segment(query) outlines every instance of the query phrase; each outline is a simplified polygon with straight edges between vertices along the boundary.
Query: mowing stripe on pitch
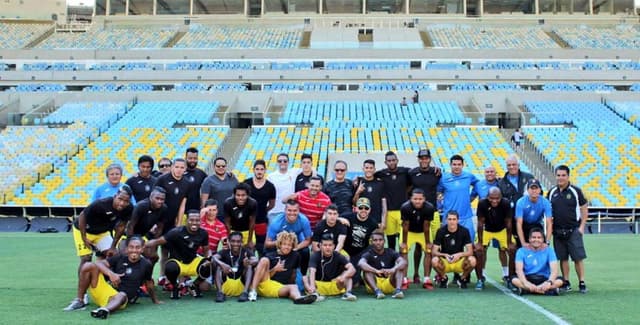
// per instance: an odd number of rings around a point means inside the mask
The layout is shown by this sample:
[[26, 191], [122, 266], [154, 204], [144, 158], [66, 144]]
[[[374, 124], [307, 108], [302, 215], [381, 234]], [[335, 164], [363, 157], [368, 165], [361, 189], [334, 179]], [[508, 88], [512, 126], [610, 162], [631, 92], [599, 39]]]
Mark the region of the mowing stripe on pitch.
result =
[[487, 282], [503, 292], [506, 295], [510, 296], [515, 299], [523, 303], [534, 310], [542, 314], [548, 318], [556, 324], [563, 325], [569, 325], [569, 323], [553, 313], [547, 310], [541, 306], [527, 299], [515, 294], [510, 290], [495, 281], [489, 277], [485, 276]]

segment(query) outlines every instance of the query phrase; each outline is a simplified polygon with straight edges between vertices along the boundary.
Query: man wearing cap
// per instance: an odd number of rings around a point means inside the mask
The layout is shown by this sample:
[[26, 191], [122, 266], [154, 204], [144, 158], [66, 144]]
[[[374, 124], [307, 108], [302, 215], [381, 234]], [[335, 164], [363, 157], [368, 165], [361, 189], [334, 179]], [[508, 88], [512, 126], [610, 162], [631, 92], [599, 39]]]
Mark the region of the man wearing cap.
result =
[[[357, 211], [349, 217], [349, 228], [347, 238], [347, 243], [345, 246], [345, 251], [349, 254], [351, 263], [357, 267], [359, 261], [362, 253], [369, 247], [370, 237], [373, 232], [378, 228], [378, 224], [370, 218], [371, 205], [368, 198], [360, 198], [356, 203]], [[359, 284], [360, 276], [360, 271], [358, 268], [356, 274], [354, 277], [354, 282]]]
[[518, 235], [516, 244], [520, 247], [525, 246], [528, 241], [526, 236], [532, 228], [536, 228], [545, 229], [546, 223], [546, 235], [550, 236], [553, 225], [553, 219], [551, 205], [548, 199], [542, 196], [540, 182], [536, 179], [531, 179], [527, 184], [527, 191], [528, 195], [524, 196], [517, 201], [516, 206], [515, 215], [516, 227]]
[[375, 176], [376, 168], [374, 159], [368, 159], [363, 162], [363, 167], [364, 177], [358, 177], [354, 183], [356, 190], [352, 201], [357, 204], [358, 199], [362, 197], [368, 199], [370, 203], [370, 218], [374, 220], [378, 225], [378, 228], [383, 230], [386, 226], [387, 210], [387, 200], [385, 194], [384, 182]]
[[408, 199], [407, 194], [410, 184], [409, 173], [410, 169], [402, 166], [398, 166], [398, 159], [396, 154], [392, 151], [388, 151], [385, 155], [385, 162], [386, 168], [376, 172], [375, 176], [383, 181], [388, 210], [385, 231], [387, 238], [388, 247], [396, 249], [396, 243], [398, 235], [401, 231], [400, 208], [403, 203]]
[[332, 233], [324, 233], [321, 239], [320, 250], [311, 255], [309, 267], [309, 275], [303, 277], [304, 286], [307, 292], [321, 296], [334, 296], [342, 294], [342, 299], [348, 301], [354, 301], [358, 298], [351, 292], [353, 284], [352, 278], [355, 274], [355, 268], [346, 257], [335, 250], [334, 239]]

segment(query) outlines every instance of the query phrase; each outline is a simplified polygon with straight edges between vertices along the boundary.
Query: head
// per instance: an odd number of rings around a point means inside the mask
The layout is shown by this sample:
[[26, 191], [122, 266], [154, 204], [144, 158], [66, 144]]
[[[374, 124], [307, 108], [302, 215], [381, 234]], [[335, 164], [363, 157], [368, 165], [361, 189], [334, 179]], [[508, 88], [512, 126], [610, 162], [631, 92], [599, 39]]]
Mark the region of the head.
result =
[[276, 247], [279, 254], [285, 255], [289, 254], [298, 243], [296, 234], [291, 232], [283, 231], [277, 235], [276, 240]]
[[308, 185], [309, 192], [311, 196], [317, 196], [322, 189], [322, 182], [320, 178], [316, 176], [314, 176], [310, 178]]
[[199, 152], [197, 148], [193, 147], [189, 147], [186, 151], [185, 155], [185, 159], [187, 163], [187, 167], [190, 171], [191, 170], [196, 168], [198, 163], [198, 154]]
[[171, 167], [171, 174], [174, 178], [179, 180], [182, 179], [187, 167], [186, 162], [184, 159], [180, 158], [176, 158], [173, 163]]
[[569, 180], [570, 174], [570, 169], [568, 166], [564, 165], [560, 165], [556, 167], [554, 171], [556, 178], [557, 185], [564, 188], [564, 187], [568, 186], [570, 179]]
[[162, 187], [158, 186], [154, 187], [149, 196], [149, 200], [151, 208], [155, 210], [160, 209], [163, 205], [165, 203], [166, 195], [166, 190]]
[[259, 159], [254, 162], [253, 167], [254, 178], [258, 180], [260, 180], [264, 179], [266, 171], [266, 163], [263, 159]]
[[541, 247], [545, 241], [545, 237], [543, 232], [541, 228], [536, 227], [532, 229], [531, 229], [528, 234], [529, 238], [529, 244], [535, 249], [537, 249]]
[[519, 163], [518, 158], [514, 155], [510, 155], [506, 160], [506, 165], [508, 174], [512, 176], [517, 176], [519, 173], [520, 168], [519, 167]]
[[133, 194], [132, 190], [128, 185], [124, 184], [119, 188], [117, 192], [114, 196], [113, 203], [113, 208], [117, 211], [122, 211], [127, 208], [130, 204], [130, 201]]
[[159, 169], [158, 169], [160, 173], [165, 174], [169, 173], [171, 171], [172, 161], [168, 158], [164, 157], [160, 159], [158, 166]]
[[207, 200], [206, 200], [204, 205], [204, 209], [206, 213], [204, 217], [208, 220], [206, 221], [213, 222], [217, 218], [218, 208], [218, 204], [217, 200], [213, 199], [209, 199]]
[[107, 167], [105, 172], [107, 179], [108, 183], [113, 186], [118, 186], [116, 185], [120, 184], [123, 172], [122, 166], [119, 164], [112, 164]]
[[346, 162], [341, 160], [339, 160], [335, 162], [334, 167], [335, 178], [336, 180], [341, 181], [345, 179], [347, 170], [348, 170], [348, 166]]
[[139, 157], [138, 162], [138, 173], [140, 177], [147, 178], [150, 176], [154, 166], [154, 160], [151, 156], [147, 155], [143, 155]]
[[492, 166], [486, 166], [484, 170], [484, 176], [486, 181], [489, 182], [494, 182], [496, 179], [496, 169]]
[[200, 228], [200, 213], [198, 210], [192, 209], [187, 211], [187, 215], [186, 226], [189, 233], [196, 233]]
[[371, 207], [369, 198], [362, 197], [357, 200], [356, 206], [357, 208], [357, 214], [360, 219], [364, 220], [369, 217]]
[[313, 164], [312, 166], [313, 160], [311, 154], [305, 153], [304, 152], [301, 156], [301, 167], [303, 172], [307, 174], [311, 172], [312, 170]]
[[453, 210], [450, 210], [447, 214], [446, 223], [447, 221], [447, 227], [450, 232], [455, 232], [458, 228], [459, 219], [459, 215], [457, 211]]
[[286, 218], [289, 223], [293, 223], [297, 221], [299, 213], [299, 205], [296, 201], [292, 200], [290, 200], [286, 202], [285, 207], [285, 214]]
[[334, 226], [337, 222], [339, 215], [338, 209], [337, 205], [333, 204], [331, 204], [325, 209], [324, 216], [326, 223], [330, 226]]
[[410, 200], [413, 207], [418, 209], [423, 207], [426, 200], [426, 196], [425, 191], [419, 188], [414, 188], [411, 192]]
[[234, 254], [237, 254], [241, 250], [243, 242], [243, 236], [241, 232], [235, 231], [228, 236], [228, 240], [229, 246], [231, 250]]
[[377, 230], [372, 233], [371, 238], [371, 246], [372, 244], [374, 250], [378, 251], [382, 251], [384, 249], [385, 241], [385, 237], [384, 233], [378, 230]]
[[244, 206], [246, 203], [249, 197], [250, 193], [250, 186], [243, 182], [238, 184], [234, 187], [233, 191], [234, 197], [236, 204], [240, 206]]
[[385, 155], [385, 165], [386, 165], [388, 169], [393, 171], [397, 169], [398, 165], [398, 159], [396, 154], [392, 151], [388, 151]]
[[500, 189], [499, 188], [494, 186], [490, 188], [488, 194], [487, 198], [489, 202], [491, 207], [498, 207], [500, 202], [502, 198], [502, 194]]
[[462, 173], [464, 165], [464, 160], [462, 156], [457, 154], [452, 156], [451, 155], [450, 162], [451, 171], [454, 175], [458, 175]]
[[373, 178], [376, 171], [375, 162], [373, 159], [368, 159], [363, 162], [363, 167], [364, 177], [367, 179], [371, 179]]
[[326, 233], [322, 235], [321, 240], [321, 247], [322, 255], [328, 257], [332, 255], [335, 248], [334, 238], [332, 233]]
[[417, 156], [418, 158], [419, 169], [425, 170], [429, 168], [430, 166], [432, 157], [429, 149], [420, 149]]
[[289, 163], [289, 157], [287, 153], [279, 153], [277, 157], [278, 170], [282, 173], [286, 173], [288, 171]]
[[227, 160], [223, 157], [217, 157], [214, 161], [214, 171], [217, 176], [223, 176], [226, 174], [227, 170]]
[[129, 261], [133, 262], [137, 262], [141, 257], [143, 250], [144, 244], [144, 240], [139, 236], [133, 236], [127, 238], [126, 243], [126, 251]]
[[529, 197], [530, 201], [536, 202], [539, 197], [541, 194], [541, 187], [539, 181], [535, 179], [531, 179], [527, 184], [527, 190]]

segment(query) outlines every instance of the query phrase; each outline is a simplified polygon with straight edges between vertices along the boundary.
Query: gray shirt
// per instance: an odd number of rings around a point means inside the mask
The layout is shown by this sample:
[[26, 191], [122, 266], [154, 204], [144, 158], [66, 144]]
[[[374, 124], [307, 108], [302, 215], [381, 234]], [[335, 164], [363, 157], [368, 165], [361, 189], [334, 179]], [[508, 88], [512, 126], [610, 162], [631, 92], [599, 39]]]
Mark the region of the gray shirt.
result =
[[233, 190], [235, 186], [239, 183], [237, 179], [233, 174], [229, 173], [225, 173], [225, 177], [222, 181], [218, 176], [214, 175], [208, 176], [203, 182], [200, 190], [200, 194], [209, 194], [209, 199], [213, 199], [217, 200], [218, 213], [217, 214], [218, 217], [222, 217], [224, 213], [223, 208], [225, 200], [233, 195]]

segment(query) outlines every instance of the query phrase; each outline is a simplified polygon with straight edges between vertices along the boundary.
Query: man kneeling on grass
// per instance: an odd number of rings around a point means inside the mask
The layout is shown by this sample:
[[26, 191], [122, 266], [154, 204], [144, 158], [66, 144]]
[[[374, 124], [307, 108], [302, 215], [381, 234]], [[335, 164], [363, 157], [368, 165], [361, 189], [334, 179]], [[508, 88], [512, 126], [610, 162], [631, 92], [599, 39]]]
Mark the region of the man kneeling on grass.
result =
[[263, 297], [274, 297], [272, 298], [286, 297], [290, 298], [296, 304], [311, 304], [317, 299], [317, 295], [312, 295], [302, 296], [296, 284], [296, 276], [297, 270], [300, 266], [300, 255], [293, 249], [297, 244], [297, 234], [283, 231], [277, 234], [276, 241], [276, 251], [267, 253], [265, 257], [261, 258], [258, 263], [248, 297], [249, 301], [256, 301], [258, 293]]
[[[162, 303], [155, 295], [152, 277], [152, 265], [148, 260], [141, 256], [144, 246], [144, 242], [142, 238], [135, 236], [127, 239], [126, 255], [113, 256], [105, 260], [99, 260], [94, 263], [85, 263], [80, 270], [78, 288], [78, 297], [64, 310], [68, 311], [84, 309], [85, 307], [81, 297], [88, 291], [91, 299], [100, 307], [90, 312], [92, 317], [106, 319], [110, 313], [126, 307], [128, 302], [134, 302], [138, 297], [138, 290], [141, 285], [145, 284], [150, 297], [155, 304]], [[110, 284], [105, 280], [105, 276], [109, 278]]]
[[384, 299], [386, 294], [392, 294], [392, 298], [396, 299], [400, 299], [404, 298], [404, 294], [401, 288], [405, 270], [407, 266], [406, 260], [397, 252], [390, 248], [385, 248], [385, 236], [383, 232], [377, 230], [371, 234], [371, 247], [363, 254], [358, 263], [364, 274], [364, 279], [368, 288], [373, 291], [376, 299]]
[[563, 278], [558, 276], [558, 262], [554, 250], [545, 244], [544, 240], [544, 236], [541, 228], [533, 228], [529, 234], [529, 244], [519, 249], [516, 253], [515, 264], [517, 277], [512, 279], [512, 284], [517, 288], [519, 294], [527, 293], [553, 295], [558, 295], [559, 291], [558, 288], [563, 285]]

